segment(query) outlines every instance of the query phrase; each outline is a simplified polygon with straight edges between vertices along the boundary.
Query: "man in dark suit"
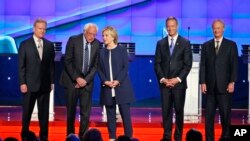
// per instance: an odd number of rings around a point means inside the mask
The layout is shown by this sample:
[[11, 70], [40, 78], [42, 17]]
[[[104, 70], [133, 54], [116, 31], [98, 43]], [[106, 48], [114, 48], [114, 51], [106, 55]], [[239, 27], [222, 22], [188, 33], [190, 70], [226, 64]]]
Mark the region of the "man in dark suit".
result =
[[206, 141], [214, 141], [214, 118], [217, 106], [218, 106], [221, 120], [222, 129], [221, 140], [229, 140], [229, 131], [231, 116], [231, 105], [232, 95], [234, 91], [234, 84], [237, 78], [238, 58], [238, 54], [237, 47], [236, 43], [223, 37], [224, 30], [225, 26], [223, 20], [215, 20], [212, 25], [213, 33], [215, 38], [205, 42], [202, 46], [201, 58], [200, 67], [200, 76], [201, 92], [206, 95], [206, 104], [205, 125]]
[[172, 107], [174, 106], [176, 118], [176, 126], [174, 136], [175, 141], [181, 141], [183, 132], [184, 112], [185, 95], [187, 86], [186, 78], [191, 69], [192, 65], [192, 53], [189, 41], [177, 34], [178, 22], [175, 17], [170, 17], [166, 19], [166, 27], [168, 32], [168, 36], [158, 41], [157, 43], [155, 55], [155, 71], [158, 79], [160, 83], [161, 98], [162, 110], [162, 115], [163, 125], [164, 131], [162, 140], [167, 140], [171, 141], [172, 133], [172, 118], [173, 114]]
[[50, 92], [53, 88], [54, 78], [54, 57], [55, 55], [53, 43], [44, 38], [46, 30], [47, 22], [41, 19], [37, 19], [34, 23], [34, 27], [33, 30], [34, 32], [33, 36], [24, 41], [20, 44], [18, 56], [19, 65], [18, 67], [19, 71], [20, 89], [23, 94], [23, 107], [22, 126], [21, 137], [22, 135], [22, 140], [26, 140], [26, 137], [29, 132], [29, 128], [31, 117], [36, 100], [37, 100], [38, 110], [38, 116], [40, 128], [40, 141], [48, 141], [48, 129], [49, 107]]
[[64, 63], [65, 67], [60, 80], [60, 84], [64, 86], [66, 95], [67, 119], [67, 136], [71, 133], [75, 133], [75, 129], [74, 125], [77, 103], [78, 99], [80, 103], [80, 121], [79, 138], [83, 141], [83, 134], [87, 131], [88, 127], [89, 119], [91, 108], [93, 81], [95, 73], [96, 73], [99, 53], [99, 49], [100, 43], [95, 37], [98, 30], [98, 28], [94, 23], [89, 23], [84, 26], [83, 34], [76, 35], [70, 37], [67, 43]]

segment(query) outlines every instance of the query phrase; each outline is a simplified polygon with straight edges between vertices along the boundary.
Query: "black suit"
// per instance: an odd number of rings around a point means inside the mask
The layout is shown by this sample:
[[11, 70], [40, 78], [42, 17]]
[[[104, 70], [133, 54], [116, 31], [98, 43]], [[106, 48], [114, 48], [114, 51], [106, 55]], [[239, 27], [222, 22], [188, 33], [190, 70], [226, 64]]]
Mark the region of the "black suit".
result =
[[160, 83], [160, 87], [162, 104], [162, 115], [163, 125], [164, 131], [163, 138], [171, 140], [172, 132], [172, 114], [173, 116], [172, 110], [173, 102], [174, 106], [176, 115], [176, 128], [175, 132], [174, 137], [176, 141], [181, 141], [182, 137], [184, 117], [184, 110], [185, 94], [187, 86], [186, 78], [191, 69], [192, 65], [192, 53], [189, 41], [178, 35], [172, 55], [170, 55], [170, 51], [169, 46], [168, 37], [166, 37], [161, 40], [157, 42], [155, 57], [155, 71], [159, 81], [163, 78], [169, 79], [179, 77], [182, 81], [176, 85], [172, 88], [167, 87], [163, 84]]
[[227, 93], [227, 87], [230, 82], [236, 82], [237, 77], [238, 59], [238, 54], [237, 47], [236, 43], [223, 37], [219, 50], [218, 54], [216, 56], [215, 49], [215, 44], [213, 39], [204, 43], [202, 47], [200, 67], [200, 84], [206, 84], [207, 89], [206, 102], [206, 123], [205, 121], [206, 129], [206, 141], [214, 141], [214, 118], [217, 105], [218, 107], [221, 118], [222, 128], [222, 133], [221, 138], [229, 137], [229, 130], [231, 114], [231, 99], [232, 95]]
[[[83, 51], [84, 45], [83, 41], [84, 35], [82, 34], [78, 34], [80, 35], [71, 36], [69, 39], [67, 43], [64, 63], [65, 67], [60, 80], [60, 84], [64, 86], [66, 94], [67, 102], [66, 101], [67, 111], [67, 135], [71, 133], [75, 133], [74, 125], [75, 119], [76, 109], [78, 98], [80, 102], [80, 123], [79, 136], [81, 139], [86, 131], [87, 131], [88, 127], [89, 119], [91, 108], [92, 95], [93, 83], [94, 76], [96, 72], [97, 68], [98, 59], [100, 42], [96, 39], [91, 43], [90, 52], [90, 59], [88, 72], [87, 72], [85, 76], [82, 71], [83, 65]], [[77, 85], [76, 78], [80, 77], [84, 78], [87, 82], [87, 84], [85, 87], [81, 88], [75, 88], [76, 83]]]
[[28, 93], [24, 94], [22, 124], [22, 132], [21, 134], [23, 138], [29, 130], [29, 125], [35, 102], [37, 99], [38, 109], [38, 114], [40, 129], [40, 138], [46, 140], [48, 137], [48, 129], [49, 107], [49, 100], [50, 96], [51, 86], [54, 82], [54, 57], [55, 55], [53, 43], [43, 38], [43, 54], [42, 60], [40, 59], [36, 45], [33, 37], [25, 40], [20, 44], [18, 56], [19, 58], [19, 75], [20, 85], [26, 84], [28, 88]]

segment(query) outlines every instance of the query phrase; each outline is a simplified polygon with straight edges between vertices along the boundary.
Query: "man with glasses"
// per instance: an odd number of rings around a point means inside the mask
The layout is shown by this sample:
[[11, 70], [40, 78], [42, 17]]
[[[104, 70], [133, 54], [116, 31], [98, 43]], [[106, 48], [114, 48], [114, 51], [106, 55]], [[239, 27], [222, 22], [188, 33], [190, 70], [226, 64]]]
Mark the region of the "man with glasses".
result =
[[71, 134], [71, 133], [75, 134], [75, 127], [74, 125], [75, 121], [76, 109], [78, 100], [79, 100], [80, 114], [80, 120], [79, 137], [81, 141], [83, 140], [83, 136], [87, 130], [88, 126], [91, 108], [92, 95], [93, 85], [93, 81], [97, 66], [99, 50], [100, 43], [95, 37], [98, 30], [97, 24], [89, 23], [84, 26], [84, 30], [82, 34], [71, 36], [68, 41], [66, 47], [65, 57], [64, 62], [65, 68], [63, 72], [60, 81], [60, 85], [64, 86], [66, 95], [67, 119], [67, 135]]

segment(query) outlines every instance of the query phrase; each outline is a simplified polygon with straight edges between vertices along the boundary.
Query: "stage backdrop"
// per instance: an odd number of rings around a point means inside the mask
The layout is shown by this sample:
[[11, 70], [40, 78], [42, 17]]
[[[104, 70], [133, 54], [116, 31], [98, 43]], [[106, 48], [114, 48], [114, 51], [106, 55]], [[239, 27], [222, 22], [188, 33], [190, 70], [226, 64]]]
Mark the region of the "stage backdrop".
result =
[[[152, 67], [153, 57], [155, 50], [156, 41], [166, 35], [165, 20], [168, 16], [175, 16], [179, 22], [179, 33], [190, 40], [191, 42], [200, 44], [212, 38], [211, 24], [213, 20], [219, 18], [225, 21], [226, 25], [225, 37], [235, 40], [237, 42], [239, 54], [241, 55], [241, 44], [250, 44], [250, 4], [248, 0], [156, 0], [45, 0], [41, 1], [35, 0], [0, 0], [0, 54], [16, 54], [20, 42], [28, 37], [32, 34], [32, 24], [36, 18], [45, 18], [48, 22], [48, 28], [46, 37], [52, 41], [62, 43], [62, 53], [65, 53], [65, 46], [69, 36], [81, 33], [83, 29], [83, 25], [88, 22], [95, 22], [99, 27], [97, 38], [101, 40], [101, 30], [108, 25], [114, 26], [118, 32], [120, 42], [131, 42], [136, 44], [135, 54], [137, 55], [135, 61], [131, 62], [130, 68], [133, 73], [138, 74], [133, 76], [134, 81], [137, 80], [144, 83], [133, 83], [136, 90], [136, 96], [139, 100], [151, 98], [159, 98], [159, 93], [157, 84]], [[0, 66], [2, 72], [0, 75], [1, 80], [0, 89], [1, 100], [9, 104], [16, 103], [6, 101], [2, 96], [6, 97], [10, 93], [14, 93], [7, 98], [13, 101], [20, 101], [16, 75], [17, 71], [17, 67], [8, 67], [10, 72], [8, 76], [3, 76], [6, 71]], [[247, 77], [245, 77], [245, 73], [241, 73], [242, 79], [239, 80], [241, 90], [247, 89], [248, 83]], [[246, 100], [249, 93], [241, 92], [242, 97], [237, 99]], [[5, 65], [9, 63], [2, 61], [0, 65]], [[142, 69], [139, 67], [144, 67], [149, 69]], [[94, 95], [94, 99], [98, 99], [98, 97]], [[55, 102], [59, 104], [64, 102]], [[243, 63], [243, 67], [247, 65]], [[246, 104], [246, 102], [238, 102]], [[9, 81], [7, 84], [6, 79]]]
[[44, 0], [40, 1], [36, 0], [0, 0], [0, 35], [12, 36], [15, 40], [18, 47], [20, 41], [26, 38], [26, 34], [32, 33], [32, 25], [35, 19], [39, 17], [47, 19], [50, 26], [47, 35], [50, 40], [63, 42], [63, 53], [68, 38], [70, 35], [77, 34], [81, 32], [85, 23], [90, 22], [95, 22], [99, 27], [98, 38], [101, 39], [101, 31], [105, 26], [110, 25], [117, 28], [119, 35], [119, 41], [126, 42], [136, 42], [136, 55], [153, 55], [155, 50], [155, 44], [157, 40], [161, 39], [164, 34], [165, 19], [169, 16], [174, 16], [178, 18], [179, 22], [179, 30], [180, 34], [190, 39], [191, 43], [202, 43], [212, 38], [211, 23], [214, 19], [219, 18], [225, 21], [226, 27], [225, 36], [236, 41], [238, 45], [250, 43], [250, 4], [249, 0], [164, 0]]

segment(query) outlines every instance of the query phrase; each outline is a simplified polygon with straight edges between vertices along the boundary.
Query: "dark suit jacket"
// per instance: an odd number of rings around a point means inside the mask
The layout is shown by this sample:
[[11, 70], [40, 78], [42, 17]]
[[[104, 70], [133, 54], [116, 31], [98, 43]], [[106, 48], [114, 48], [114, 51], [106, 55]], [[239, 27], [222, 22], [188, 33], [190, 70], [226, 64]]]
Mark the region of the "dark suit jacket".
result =
[[47, 92], [51, 91], [51, 86], [54, 82], [54, 68], [55, 70], [54, 64], [55, 66], [54, 59], [55, 54], [54, 50], [54, 46], [53, 43], [43, 38], [43, 53], [42, 62], [40, 59], [36, 45], [33, 36], [25, 40], [20, 44], [18, 56], [19, 66], [19, 77], [20, 85], [23, 84], [27, 84], [29, 92], [38, 92], [36, 91], [41, 90]]
[[189, 41], [179, 35], [178, 36], [172, 55], [170, 55], [169, 45], [168, 41], [168, 37], [166, 37], [157, 42], [157, 44], [155, 56], [155, 65], [154, 63], [155, 71], [159, 81], [164, 77], [165, 78], [169, 78], [167, 79], [178, 77], [182, 80], [182, 82], [177, 84], [174, 88], [175, 89], [186, 89], [187, 87], [186, 78], [191, 69], [192, 65], [192, 53]]
[[[111, 50], [112, 54], [112, 66], [113, 80], [118, 80], [121, 84], [115, 88], [115, 92], [116, 102], [118, 104], [130, 103], [134, 101], [135, 100], [134, 95], [134, 93], [131, 84], [128, 73], [128, 56], [127, 51], [125, 47], [117, 46], [117, 47]], [[103, 85], [101, 88], [101, 104], [107, 105], [111, 105], [112, 104], [112, 100], [111, 89], [110, 87], [104, 85], [105, 80], [106, 81], [110, 81], [109, 57], [109, 52], [110, 51], [105, 48], [104, 48], [100, 50], [100, 56], [99, 60], [98, 73], [100, 77], [101, 82]]]
[[200, 68], [200, 84], [206, 84], [208, 93], [212, 92], [215, 88], [215, 84], [217, 84], [217, 87], [220, 93], [227, 93], [227, 87], [230, 82], [236, 82], [237, 77], [238, 61], [238, 54], [237, 47], [236, 43], [232, 41], [225, 38], [223, 38], [221, 45], [219, 49], [218, 55], [216, 56], [215, 52], [215, 48], [214, 39], [210, 40], [206, 42], [202, 45], [201, 57]]
[[70, 89], [74, 89], [76, 84], [76, 77], [80, 77], [84, 78], [87, 82], [87, 86], [84, 88], [88, 88], [90, 90], [91, 90], [93, 85], [93, 80], [95, 73], [97, 69], [98, 58], [99, 52], [100, 42], [96, 39], [91, 43], [91, 47], [90, 52], [91, 52], [90, 57], [89, 67], [88, 71], [86, 75], [83, 75], [82, 71], [83, 63], [83, 34], [78, 34], [80, 35], [71, 36], [68, 41], [66, 46], [66, 50], [64, 62], [65, 68], [62, 73], [60, 81], [60, 84], [66, 88]]

